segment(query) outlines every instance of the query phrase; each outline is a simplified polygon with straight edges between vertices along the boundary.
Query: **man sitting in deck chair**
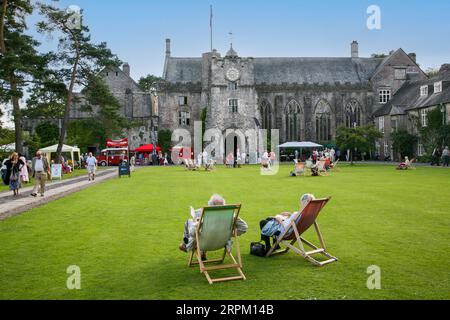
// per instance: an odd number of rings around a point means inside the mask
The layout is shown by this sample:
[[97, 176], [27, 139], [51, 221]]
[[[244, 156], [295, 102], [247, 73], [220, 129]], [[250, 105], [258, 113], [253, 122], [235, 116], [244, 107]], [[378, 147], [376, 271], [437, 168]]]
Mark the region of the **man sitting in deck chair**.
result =
[[[179, 249], [184, 252], [192, 251], [195, 248], [196, 244], [195, 232], [201, 217], [203, 209], [199, 209], [195, 210], [191, 207], [190, 207], [192, 219], [186, 220], [184, 227], [183, 242], [180, 244]], [[208, 206], [225, 206], [225, 200], [221, 195], [214, 194], [208, 202]], [[238, 217], [236, 224], [237, 235], [239, 236], [247, 232], [248, 226], [245, 221]], [[206, 252], [202, 252], [202, 259], [206, 260]]]
[[[316, 220], [321, 210], [328, 202], [330, 198], [324, 199], [313, 199], [308, 202], [306, 206], [301, 209], [300, 212], [292, 214], [283, 229], [277, 238], [275, 243], [268, 252], [266, 256], [268, 257], [277, 254], [285, 253], [291, 250], [300, 255], [312, 263], [317, 266], [322, 266], [337, 261], [338, 259], [327, 252], [323, 238]], [[302, 237], [303, 233], [307, 231], [313, 224], [321, 246], [317, 246], [303, 238]], [[317, 254], [321, 254], [328, 260], [320, 261], [312, 257]], [[303, 244], [304, 244], [313, 249], [310, 251], [306, 251]], [[281, 245], [286, 246], [285, 250], [280, 248]], [[304, 203], [302, 196], [302, 207]]]
[[[245, 233], [248, 228], [247, 224], [243, 220], [239, 218], [240, 205], [225, 205], [225, 201], [220, 195], [213, 195], [209, 202], [209, 206], [200, 210], [200, 217], [198, 217], [198, 211], [191, 209], [193, 220], [187, 221], [185, 225], [184, 243], [180, 244], [180, 250], [188, 249], [192, 250], [189, 261], [189, 266], [199, 265], [201, 273], [204, 273], [209, 283], [219, 282], [233, 280], [245, 280], [246, 278], [241, 269], [242, 265], [239, 246], [237, 237]], [[211, 278], [208, 272], [223, 269], [236, 269], [240, 275], [221, 278]], [[218, 250], [223, 250], [222, 258], [209, 260], [206, 259], [206, 251], [215, 251]], [[232, 236], [236, 242], [237, 254], [237, 262], [232, 253]], [[223, 264], [226, 254], [232, 260], [233, 264]], [[206, 265], [212, 263], [220, 263], [219, 265], [208, 267]], [[195, 229], [195, 238], [192, 238], [192, 229]], [[193, 261], [195, 254], [197, 261]]]

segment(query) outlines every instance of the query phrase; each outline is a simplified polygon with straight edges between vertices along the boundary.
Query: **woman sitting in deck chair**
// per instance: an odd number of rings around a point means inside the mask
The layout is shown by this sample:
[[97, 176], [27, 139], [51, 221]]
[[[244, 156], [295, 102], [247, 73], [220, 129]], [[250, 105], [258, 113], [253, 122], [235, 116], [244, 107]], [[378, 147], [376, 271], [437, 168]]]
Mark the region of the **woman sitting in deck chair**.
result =
[[[287, 227], [291, 224], [292, 220], [298, 212], [291, 213], [289, 212], [284, 212], [274, 217], [270, 217], [261, 221], [260, 223], [261, 233], [261, 240], [265, 242], [266, 249], [267, 253], [271, 248], [270, 239], [273, 236], [275, 244], [275, 238], [279, 236], [285, 229]], [[307, 206], [310, 201], [315, 199], [314, 195], [310, 194], [304, 194], [300, 199], [300, 211]]]

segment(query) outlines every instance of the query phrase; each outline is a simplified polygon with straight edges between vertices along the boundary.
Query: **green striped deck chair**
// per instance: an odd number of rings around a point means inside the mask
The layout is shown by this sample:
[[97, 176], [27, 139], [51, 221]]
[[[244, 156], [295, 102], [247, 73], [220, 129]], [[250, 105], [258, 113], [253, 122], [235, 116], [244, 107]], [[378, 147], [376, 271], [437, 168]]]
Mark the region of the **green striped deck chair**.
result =
[[[203, 208], [200, 220], [196, 230], [196, 246], [191, 253], [189, 261], [189, 267], [199, 265], [201, 273], [205, 275], [209, 283], [212, 284], [216, 282], [220, 282], [234, 280], [245, 280], [246, 278], [242, 270], [242, 264], [236, 228], [236, 223], [240, 211], [241, 205], [226, 205], [224, 206], [215, 206]], [[222, 270], [224, 269], [236, 269], [239, 275], [219, 278], [212, 278], [209, 273], [211, 271]], [[201, 252], [213, 252], [213, 251], [223, 250], [221, 258], [202, 261]], [[235, 247], [237, 252], [237, 261], [232, 253], [227, 250], [226, 245], [230, 239], [233, 239], [233, 247]], [[223, 264], [227, 255], [232, 262], [228, 264]]]

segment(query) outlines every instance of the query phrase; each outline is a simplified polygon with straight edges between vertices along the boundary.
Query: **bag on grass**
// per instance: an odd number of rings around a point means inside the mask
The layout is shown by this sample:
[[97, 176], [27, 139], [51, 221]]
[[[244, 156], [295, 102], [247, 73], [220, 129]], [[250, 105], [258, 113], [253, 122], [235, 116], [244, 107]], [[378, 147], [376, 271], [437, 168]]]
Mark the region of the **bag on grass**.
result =
[[265, 257], [267, 252], [265, 246], [265, 245], [260, 242], [252, 242], [250, 246], [250, 254], [253, 255], [260, 257]]

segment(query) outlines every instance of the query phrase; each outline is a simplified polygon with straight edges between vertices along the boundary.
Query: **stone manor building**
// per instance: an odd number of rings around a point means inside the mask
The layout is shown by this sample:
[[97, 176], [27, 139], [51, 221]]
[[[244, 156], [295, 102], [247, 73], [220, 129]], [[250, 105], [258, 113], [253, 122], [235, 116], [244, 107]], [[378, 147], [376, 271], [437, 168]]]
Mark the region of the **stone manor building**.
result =
[[[322, 143], [333, 142], [336, 137], [336, 131], [339, 126], [359, 126], [374, 122], [374, 114], [379, 113], [406, 82], [423, 81], [428, 79], [416, 62], [416, 55], [399, 49], [384, 57], [360, 57], [357, 41], [351, 43], [348, 57], [241, 57], [232, 46], [223, 57], [216, 49], [199, 57], [172, 57], [170, 38], [166, 40], [163, 81], [158, 87], [157, 95], [144, 91], [130, 75], [130, 67], [127, 63], [120, 68], [101, 71], [103, 78], [121, 104], [121, 114], [136, 125], [123, 133], [123, 137], [129, 137], [131, 150], [152, 142], [151, 135], [152, 128], [174, 130], [181, 127], [194, 134], [194, 122], [202, 120], [202, 113], [206, 111], [206, 129], [216, 128], [225, 133], [227, 129], [279, 129], [280, 142], [309, 140]], [[83, 112], [79, 106], [74, 106], [70, 116], [72, 120], [92, 117], [92, 112]], [[49, 119], [30, 120], [24, 121], [24, 129], [33, 133], [38, 123]], [[248, 153], [248, 140], [246, 144], [240, 152]], [[51, 122], [58, 124], [58, 120], [54, 118]]]
[[416, 55], [399, 49], [382, 58], [372, 57], [360, 57], [358, 44], [355, 40], [351, 44], [348, 57], [270, 57], [266, 58], [241, 57], [233, 47], [223, 56], [215, 50], [205, 53], [200, 57], [172, 57], [170, 38], [166, 40], [166, 53], [163, 77], [165, 81], [159, 92], [159, 127], [172, 130], [182, 127], [193, 133], [194, 121], [201, 121], [202, 110], [206, 109], [206, 128], [217, 128], [224, 132], [228, 129], [280, 129], [280, 142], [309, 140], [323, 143], [335, 141], [337, 128], [342, 125], [350, 127], [373, 123], [373, 113], [384, 106], [406, 81], [423, 80], [427, 78], [416, 62]]

